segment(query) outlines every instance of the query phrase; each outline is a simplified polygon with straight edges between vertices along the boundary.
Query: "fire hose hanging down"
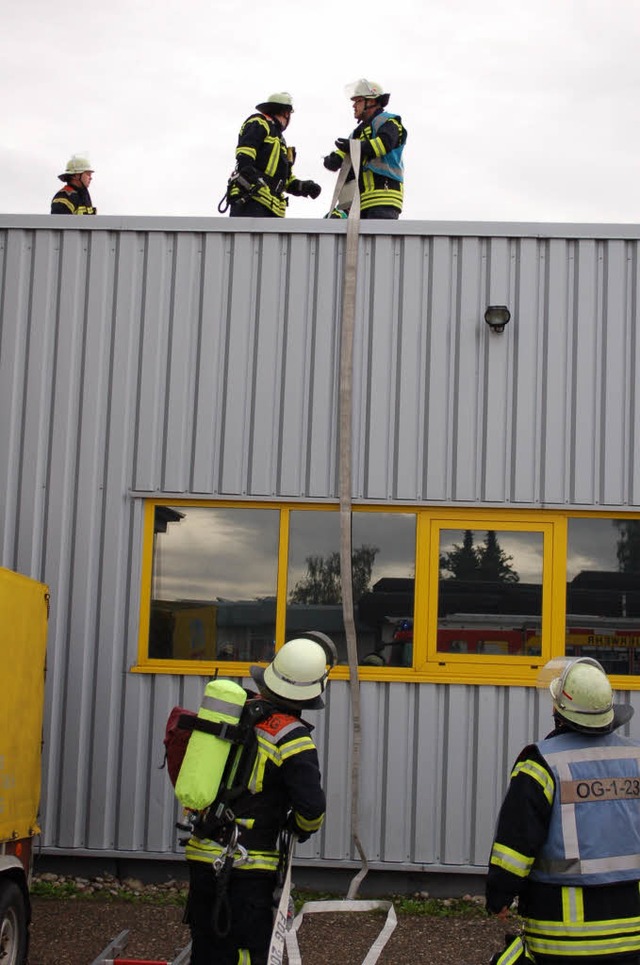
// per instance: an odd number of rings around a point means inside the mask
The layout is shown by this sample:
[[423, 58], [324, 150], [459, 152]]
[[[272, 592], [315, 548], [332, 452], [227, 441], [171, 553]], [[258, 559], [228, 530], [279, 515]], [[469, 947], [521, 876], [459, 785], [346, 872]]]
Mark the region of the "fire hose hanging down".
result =
[[339, 488], [340, 510], [340, 562], [343, 617], [347, 644], [352, 722], [351, 809], [351, 837], [362, 862], [362, 867], [349, 886], [347, 899], [355, 898], [360, 884], [368, 870], [368, 862], [359, 836], [359, 790], [361, 731], [360, 692], [358, 669], [357, 641], [354, 618], [352, 572], [352, 461], [353, 355], [360, 220], [360, 196], [358, 186], [361, 147], [359, 139], [350, 140], [349, 156], [343, 163], [336, 187], [337, 194], [341, 191], [349, 169], [349, 160], [353, 170], [354, 196], [349, 210], [344, 258], [341, 323], [339, 392]]
[[[348, 656], [352, 727], [351, 803], [351, 836], [363, 865], [352, 881], [345, 900], [308, 902], [304, 904], [288, 930], [283, 933], [290, 965], [302, 965], [296, 934], [305, 914], [319, 913], [388, 911], [385, 923], [362, 965], [374, 965], [396, 926], [397, 918], [392, 902], [355, 900], [360, 885], [368, 870], [367, 858], [360, 839], [359, 826], [359, 798], [361, 731], [360, 693], [357, 646], [353, 602], [352, 569], [352, 413], [353, 353], [360, 218], [360, 197], [358, 187], [361, 145], [359, 140], [350, 140], [350, 154], [343, 161], [330, 210], [334, 209], [351, 167], [353, 167], [355, 190], [348, 217], [344, 260], [341, 322], [338, 437], [339, 447], [340, 557], [342, 603]], [[282, 959], [269, 957], [269, 965], [277, 965]]]

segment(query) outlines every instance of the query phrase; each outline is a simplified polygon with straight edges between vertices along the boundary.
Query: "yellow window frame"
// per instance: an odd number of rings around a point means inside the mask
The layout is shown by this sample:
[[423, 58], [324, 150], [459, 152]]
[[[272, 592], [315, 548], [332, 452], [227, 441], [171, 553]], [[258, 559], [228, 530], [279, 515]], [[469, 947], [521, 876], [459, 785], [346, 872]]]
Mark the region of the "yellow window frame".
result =
[[[450, 683], [484, 683], [496, 685], [534, 685], [538, 670], [550, 659], [563, 653], [566, 593], [566, 519], [562, 515], [541, 511], [467, 509], [431, 509], [420, 516], [418, 527], [418, 552], [416, 562], [416, 592], [414, 626], [414, 640], [424, 641], [426, 645], [415, 653], [414, 672], [419, 678]], [[473, 529], [540, 533], [543, 537], [542, 596], [541, 624], [542, 628], [541, 652], [540, 657], [445, 653], [437, 651], [440, 534], [443, 529]]]
[[[577, 511], [523, 510], [511, 508], [440, 507], [405, 505], [353, 505], [354, 513], [410, 513], [416, 516], [415, 578], [412, 668], [359, 666], [359, 676], [361, 680], [530, 686], [535, 684], [538, 671], [548, 660], [564, 655], [565, 641], [567, 543], [568, 520], [574, 516], [597, 518], [638, 518], [638, 513]], [[444, 653], [437, 651], [440, 534], [443, 529], [470, 529], [540, 533], [543, 538], [542, 601], [542, 636], [540, 657]], [[131, 667], [131, 672], [209, 676], [218, 668], [230, 676], [247, 677], [249, 664], [245, 661], [198, 661], [155, 659], [147, 657], [152, 582], [154, 517], [156, 506], [276, 509], [280, 512], [277, 569], [275, 633], [277, 650], [285, 641], [287, 609], [289, 526], [292, 511], [339, 512], [338, 504], [306, 502], [188, 499], [166, 497], [145, 499], [143, 531], [137, 663]], [[640, 677], [618, 675], [610, 677], [615, 688], [628, 690], [640, 689]], [[332, 671], [332, 679], [348, 679], [348, 667], [341, 665]]]
[[[286, 529], [284, 529], [285, 507], [279, 503], [263, 501], [249, 502], [235, 500], [185, 499], [165, 497], [145, 500], [143, 524], [143, 543], [140, 586], [140, 615], [138, 633], [137, 662], [130, 667], [130, 672], [211, 677], [216, 671], [224, 669], [225, 676], [238, 677], [248, 676], [249, 663], [245, 661], [195, 661], [150, 658], [148, 654], [152, 580], [153, 570], [154, 528], [156, 507], [197, 508], [242, 508], [278, 510], [280, 514], [279, 521], [279, 548], [277, 564], [276, 601], [276, 650], [284, 643], [286, 611], [286, 590], [288, 541], [285, 537], [288, 530], [288, 515], [286, 515]], [[281, 615], [282, 582], [284, 572], [285, 613]]]

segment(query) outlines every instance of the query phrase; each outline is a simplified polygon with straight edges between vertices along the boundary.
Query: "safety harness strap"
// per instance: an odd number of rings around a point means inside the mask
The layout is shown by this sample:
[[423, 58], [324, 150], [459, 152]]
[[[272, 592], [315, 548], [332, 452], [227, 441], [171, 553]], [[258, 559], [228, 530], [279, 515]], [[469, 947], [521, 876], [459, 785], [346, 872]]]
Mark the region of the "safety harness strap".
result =
[[179, 716], [178, 726], [183, 729], [191, 731], [196, 730], [215, 736], [220, 737], [233, 743], [241, 741], [244, 736], [244, 729], [237, 725], [233, 725], [226, 722], [212, 721], [202, 718], [184, 714]]

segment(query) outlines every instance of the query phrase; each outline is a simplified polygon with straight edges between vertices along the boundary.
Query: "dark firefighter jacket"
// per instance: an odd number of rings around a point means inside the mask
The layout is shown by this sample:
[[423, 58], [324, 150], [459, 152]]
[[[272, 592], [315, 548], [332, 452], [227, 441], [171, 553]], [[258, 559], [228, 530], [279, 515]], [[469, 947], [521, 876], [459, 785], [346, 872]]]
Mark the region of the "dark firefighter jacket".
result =
[[[241, 128], [236, 149], [237, 170], [250, 181], [260, 178], [265, 182], [252, 196], [253, 200], [258, 202], [275, 216], [284, 217], [286, 212], [287, 200], [284, 196], [285, 191], [297, 197], [301, 192], [300, 181], [293, 176], [292, 170], [295, 157], [295, 149], [287, 147], [279, 122], [267, 115], [258, 112], [247, 118]], [[240, 200], [242, 196], [241, 189], [236, 185], [231, 189], [230, 198], [231, 203]]]
[[[402, 153], [407, 137], [407, 133], [400, 116], [389, 113], [380, 108], [372, 118], [358, 125], [349, 138], [361, 140], [361, 169], [359, 179], [359, 189], [361, 197], [361, 210], [382, 206], [395, 208], [401, 211], [403, 202], [403, 183], [404, 179]], [[336, 153], [343, 159], [346, 153], [338, 149]], [[353, 180], [353, 172], [346, 180]]]
[[52, 200], [51, 207], [51, 214], [95, 215], [97, 212], [93, 206], [89, 192], [86, 188], [73, 186], [67, 183], [61, 190], [56, 193]]
[[[493, 914], [510, 905], [517, 895], [519, 913], [524, 919], [524, 936], [528, 950], [544, 961], [556, 959], [584, 959], [590, 962], [615, 962], [617, 956], [640, 954], [640, 915], [639, 872], [636, 879], [603, 884], [563, 884], [538, 881], [530, 876], [550, 837], [555, 837], [551, 821], [562, 820], [560, 809], [553, 804], [559, 792], [552, 768], [537, 745], [530, 745], [521, 752], [512, 771], [509, 787], [500, 811], [496, 833], [491, 852], [486, 890], [487, 908]], [[611, 852], [617, 851], [617, 828], [602, 825], [598, 848], [602, 853], [604, 840]], [[551, 733], [541, 745], [550, 756], [556, 739], [560, 751], [569, 729], [561, 727]], [[640, 823], [640, 798], [629, 802], [629, 818]], [[602, 804], [593, 802], [577, 805], [583, 808], [602, 808]], [[596, 746], [602, 738], [595, 736], [587, 739]]]
[[[287, 813], [292, 809], [296, 830], [305, 837], [321, 828], [326, 804], [322, 785], [317, 751], [310, 734], [310, 726], [298, 717], [285, 711], [276, 711], [254, 727], [257, 740], [247, 788], [233, 804], [235, 822], [239, 829], [238, 843], [248, 850], [248, 860], [238, 864], [238, 871], [277, 871], [279, 858], [278, 843], [279, 834], [287, 821]], [[186, 845], [186, 856], [188, 860], [211, 862], [223, 849], [214, 839], [194, 837]]]

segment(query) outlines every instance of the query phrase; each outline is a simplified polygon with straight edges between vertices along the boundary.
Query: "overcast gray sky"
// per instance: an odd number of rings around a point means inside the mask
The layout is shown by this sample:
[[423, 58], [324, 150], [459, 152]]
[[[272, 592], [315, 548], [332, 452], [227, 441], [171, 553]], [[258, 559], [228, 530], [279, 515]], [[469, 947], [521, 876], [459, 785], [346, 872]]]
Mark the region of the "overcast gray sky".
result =
[[640, 222], [638, 105], [640, 101], [640, 2], [629, 0], [369, 0], [365, 3], [215, 0], [99, 0], [61, 7], [46, 0], [21, 0], [3, 20], [0, 63], [3, 93], [1, 112], [0, 209], [2, 213], [47, 213], [59, 174], [72, 153], [88, 152], [95, 170], [92, 200], [103, 214], [214, 216], [231, 170], [238, 128], [255, 104], [277, 90], [291, 91], [296, 111], [286, 137], [298, 149], [297, 175], [320, 181], [324, 190], [319, 200], [293, 199], [288, 217], [322, 217], [329, 205], [334, 178], [321, 164], [337, 136], [347, 136], [354, 124], [343, 86], [361, 76], [379, 82], [392, 93], [389, 109], [401, 114], [408, 130], [405, 219]]

